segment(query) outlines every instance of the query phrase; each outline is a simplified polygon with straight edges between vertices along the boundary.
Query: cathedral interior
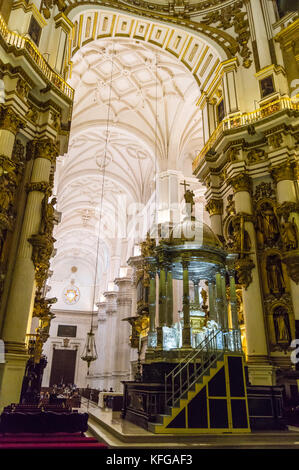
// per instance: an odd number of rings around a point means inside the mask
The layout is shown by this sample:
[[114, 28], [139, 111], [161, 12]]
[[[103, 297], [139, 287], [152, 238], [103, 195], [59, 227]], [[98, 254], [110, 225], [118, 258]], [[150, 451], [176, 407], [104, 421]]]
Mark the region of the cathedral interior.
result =
[[234, 440], [252, 439], [259, 430], [287, 433], [290, 425], [299, 432], [299, 270], [299, 2], [295, 0], [0, 0], [0, 446], [28, 445], [4, 436], [31, 433], [87, 432], [86, 438], [73, 437], [72, 446], [118, 446], [118, 442], [141, 443], [191, 441], [195, 444], [208, 435], [230, 435]]

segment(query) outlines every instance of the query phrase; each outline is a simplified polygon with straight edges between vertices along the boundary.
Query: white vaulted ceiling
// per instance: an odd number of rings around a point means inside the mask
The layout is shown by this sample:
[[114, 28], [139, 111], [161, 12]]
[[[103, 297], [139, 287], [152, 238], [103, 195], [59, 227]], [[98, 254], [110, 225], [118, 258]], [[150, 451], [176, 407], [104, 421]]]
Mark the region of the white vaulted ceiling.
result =
[[[151, 196], [155, 187], [155, 174], [168, 169], [180, 170], [187, 176], [191, 176], [191, 162], [202, 146], [201, 114], [196, 105], [200, 93], [198, 85], [192, 74], [176, 57], [165, 51], [132, 39], [98, 39], [82, 47], [73, 57], [72, 77], [70, 83], [75, 88], [75, 98], [68, 154], [58, 160], [55, 188], [58, 198], [58, 209], [62, 214], [62, 219], [55, 232], [57, 254], [52, 262], [53, 276], [51, 283], [66, 281], [60, 272], [70, 272], [71, 265], [87, 264], [94, 273], [97, 244], [98, 223], [102, 206], [102, 239], [99, 252], [99, 276], [109, 269], [109, 258], [115, 254], [117, 241], [113, 235], [115, 224], [121, 224], [125, 229], [128, 223], [127, 207], [131, 204], [146, 204]], [[63, 267], [67, 262], [68, 268]]]

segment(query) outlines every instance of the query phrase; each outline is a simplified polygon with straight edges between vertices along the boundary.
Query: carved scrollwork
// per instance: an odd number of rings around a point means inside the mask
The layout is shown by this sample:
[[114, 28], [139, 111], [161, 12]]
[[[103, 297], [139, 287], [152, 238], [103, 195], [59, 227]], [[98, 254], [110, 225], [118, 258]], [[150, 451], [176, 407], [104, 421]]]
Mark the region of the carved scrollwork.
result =
[[238, 279], [238, 283], [243, 286], [246, 291], [252, 280], [252, 269], [256, 266], [250, 257], [244, 257], [246, 258], [241, 258], [235, 261], [235, 267]]
[[234, 27], [234, 30], [237, 36], [237, 41], [239, 45], [239, 52], [243, 60], [243, 65], [245, 68], [249, 68], [252, 62], [251, 57], [252, 53], [248, 47], [248, 43], [250, 39], [250, 35], [249, 24], [246, 11], [242, 11], [243, 1], [238, 1], [233, 4], [213, 11], [209, 13], [203, 18], [202, 22], [208, 25], [214, 24], [218, 27], [225, 30]]

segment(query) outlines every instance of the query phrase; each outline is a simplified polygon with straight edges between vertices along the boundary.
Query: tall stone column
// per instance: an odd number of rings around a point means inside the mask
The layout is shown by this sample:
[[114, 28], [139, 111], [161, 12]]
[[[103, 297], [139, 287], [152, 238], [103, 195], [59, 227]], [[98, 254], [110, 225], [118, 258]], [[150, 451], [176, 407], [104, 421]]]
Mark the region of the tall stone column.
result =
[[228, 312], [226, 294], [226, 272], [227, 271], [223, 270], [221, 272], [221, 291], [222, 301], [223, 321], [223, 327], [224, 329], [228, 329]]
[[224, 328], [223, 311], [223, 300], [222, 293], [223, 295], [222, 288], [222, 284], [221, 273], [217, 271], [215, 276], [216, 282], [216, 311], [217, 323], [219, 324], [220, 328]]
[[105, 297], [107, 302], [106, 311], [106, 334], [104, 350], [104, 371], [103, 375], [104, 381], [104, 387], [107, 389], [114, 386], [114, 381], [112, 375], [112, 371], [114, 367], [114, 362], [115, 340], [117, 332], [117, 299], [118, 293], [115, 291], [108, 291], [103, 294]]
[[115, 389], [118, 391], [122, 391], [121, 380], [128, 380], [130, 375], [130, 347], [129, 343], [130, 329], [130, 324], [126, 321], [121, 320], [130, 316], [131, 306], [132, 298], [131, 300], [132, 284], [130, 277], [116, 278], [115, 283], [119, 289], [117, 296], [117, 307], [116, 338], [114, 360], [114, 368], [113, 372]]
[[[283, 221], [281, 228], [284, 237], [284, 231], [286, 231], [286, 240], [283, 240], [284, 245], [284, 254], [281, 260], [286, 264], [288, 274], [290, 281], [291, 294], [295, 319], [299, 321], [299, 240], [295, 241], [296, 237], [296, 231], [299, 235], [299, 204], [298, 197], [296, 193], [296, 184], [295, 163], [285, 162], [284, 163], [274, 167], [271, 173], [276, 184], [277, 208], [277, 212]], [[289, 238], [293, 232], [293, 237]]]
[[166, 294], [166, 326], [171, 327], [173, 323], [173, 283], [171, 265], [167, 265], [167, 273]]
[[157, 328], [157, 348], [159, 349], [163, 349], [163, 326], [165, 326], [166, 322], [166, 271], [165, 266], [161, 264], [160, 266], [159, 273], [159, 325]]
[[216, 301], [215, 296], [215, 288], [216, 290], [215, 278], [209, 278], [208, 281], [208, 286], [209, 306], [209, 319], [217, 322], [216, 312], [216, 308], [215, 301]]
[[230, 288], [230, 302], [231, 314], [232, 328], [234, 329], [238, 329], [238, 310], [236, 292], [235, 278], [235, 274], [234, 271], [230, 270], [229, 272]]
[[182, 257], [183, 277], [183, 317], [184, 325], [183, 323], [182, 342], [182, 348], [191, 348], [191, 333], [190, 312], [190, 308], [189, 285], [189, 273], [188, 269], [189, 265], [189, 257]]
[[149, 298], [148, 302], [149, 306], [149, 322], [148, 345], [148, 349], [153, 349], [154, 340], [156, 333], [156, 267], [152, 264], [150, 264], [149, 273], [150, 279], [149, 294]]
[[213, 198], [212, 199], [211, 198], [206, 206], [206, 209], [208, 212], [210, 216], [211, 223], [211, 227], [213, 231], [216, 235], [222, 235], [222, 220], [223, 208], [223, 204], [222, 200]]
[[[34, 160], [30, 183], [28, 187], [28, 195], [13, 274], [5, 313], [2, 334], [5, 344], [7, 362], [3, 365], [0, 380], [2, 384], [1, 405], [13, 402], [18, 402], [19, 396], [26, 360], [25, 338], [30, 329], [35, 292], [36, 282], [35, 277], [40, 275], [32, 259], [33, 251], [32, 245], [28, 240], [39, 232], [41, 224], [41, 213], [42, 201], [45, 196], [45, 192], [49, 190], [49, 181], [51, 165], [57, 156], [57, 146], [49, 139], [37, 140], [30, 143], [29, 152]], [[15, 369], [12, 365], [15, 361], [19, 364]], [[20, 367], [20, 361], [25, 365]]]
[[95, 368], [95, 372], [99, 377], [99, 386], [102, 390], [104, 387], [104, 379], [103, 379], [105, 359], [105, 339], [108, 333], [107, 330], [107, 321], [106, 310], [107, 304], [104, 300], [96, 304], [98, 308], [98, 326], [96, 334], [96, 346], [98, 354], [98, 358], [95, 365], [94, 370]]
[[194, 291], [194, 303], [198, 305], [199, 305], [200, 301], [199, 298], [199, 280], [201, 279], [195, 278], [197, 279], [193, 279]]
[[231, 182], [234, 192], [235, 206], [237, 215], [243, 214], [244, 220], [244, 229], [248, 234], [251, 242], [250, 257], [246, 258], [242, 258], [236, 261], [236, 268], [240, 279], [241, 272], [244, 277], [243, 287], [242, 289], [243, 293], [244, 313], [248, 356], [249, 376], [250, 382], [254, 385], [271, 385], [275, 384], [275, 376], [274, 369], [269, 363], [265, 321], [258, 266], [256, 238], [255, 230], [252, 219], [252, 204], [251, 200], [252, 184], [251, 178], [247, 174], [243, 173], [232, 177]]

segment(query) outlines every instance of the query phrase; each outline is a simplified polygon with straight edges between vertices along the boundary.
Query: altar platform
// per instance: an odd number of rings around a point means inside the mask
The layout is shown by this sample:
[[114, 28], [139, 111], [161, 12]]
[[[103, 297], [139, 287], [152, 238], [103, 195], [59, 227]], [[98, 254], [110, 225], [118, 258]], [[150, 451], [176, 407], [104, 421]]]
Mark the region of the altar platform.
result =
[[105, 443], [112, 449], [122, 448], [157, 449], [231, 449], [239, 448], [248, 449], [280, 449], [299, 448], [299, 428], [292, 428], [292, 430], [280, 431], [255, 431], [250, 434], [215, 434], [211, 435], [207, 434], [182, 436], [176, 434], [158, 435], [145, 430], [122, 418], [120, 412], [114, 412], [108, 409], [104, 410], [93, 404], [89, 404], [88, 410], [85, 402], [83, 403], [80, 411], [88, 412], [89, 416], [88, 426], [89, 430], [87, 435], [96, 437], [100, 441]]

